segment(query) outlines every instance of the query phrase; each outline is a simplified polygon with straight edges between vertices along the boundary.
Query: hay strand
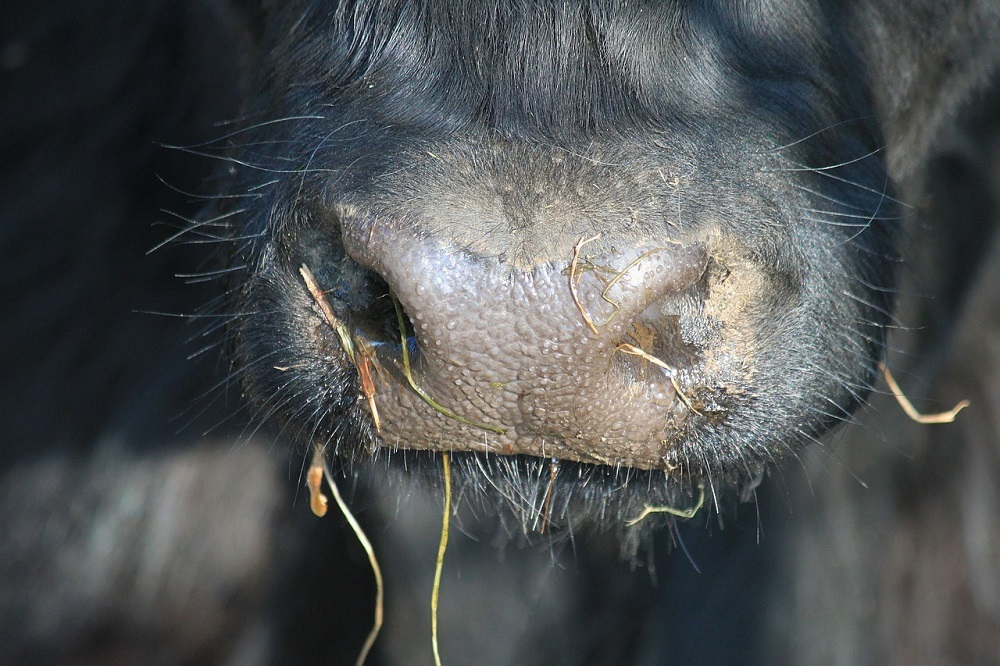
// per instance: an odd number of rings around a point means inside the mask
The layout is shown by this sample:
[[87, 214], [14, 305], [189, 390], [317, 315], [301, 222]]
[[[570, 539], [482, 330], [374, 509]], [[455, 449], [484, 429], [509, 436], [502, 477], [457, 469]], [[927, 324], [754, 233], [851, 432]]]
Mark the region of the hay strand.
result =
[[630, 527], [640, 522], [650, 515], [656, 513], [665, 513], [685, 520], [694, 517], [704, 504], [705, 498], [705, 491], [704, 484], [698, 483], [699, 495], [698, 500], [695, 506], [685, 509], [680, 509], [670, 506], [655, 506], [647, 505], [639, 516], [626, 522], [626, 526]]
[[451, 483], [450, 458], [448, 452], [442, 452], [442, 458], [443, 474], [445, 487], [444, 496], [444, 506], [440, 539], [437, 555], [431, 601], [432, 647], [436, 666], [441, 666], [438, 636], [438, 607], [440, 586], [443, 568], [443, 562], [448, 542], [451, 506]]
[[[338, 486], [320, 449], [316, 448], [313, 461], [309, 471], [310, 489], [312, 494], [312, 481], [315, 469], [324, 477], [342, 514], [348, 522], [367, 555], [373, 574], [376, 586], [376, 594], [373, 625], [356, 659], [356, 666], [363, 666], [376, 640], [382, 626], [384, 617], [384, 582], [380, 566], [374, 552], [374, 548], [361, 527], [340, 494]], [[323, 497], [324, 509], [325, 514], [325, 497]]]
[[929, 414], [923, 414], [916, 409], [905, 395], [891, 373], [887, 365], [883, 362], [880, 367], [889, 388], [903, 410], [910, 419], [921, 424], [940, 424], [953, 422], [959, 412], [971, 404], [969, 400], [963, 400], [958, 403], [950, 410], [942, 412]]

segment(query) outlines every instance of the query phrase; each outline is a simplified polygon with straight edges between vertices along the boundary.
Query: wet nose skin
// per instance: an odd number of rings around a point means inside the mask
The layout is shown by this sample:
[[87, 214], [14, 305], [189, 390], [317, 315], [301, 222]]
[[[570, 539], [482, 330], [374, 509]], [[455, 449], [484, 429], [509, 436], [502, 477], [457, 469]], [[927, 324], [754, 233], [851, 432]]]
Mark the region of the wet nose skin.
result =
[[381, 415], [381, 438], [391, 447], [451, 450], [486, 450], [646, 468], [661, 468], [668, 443], [688, 413], [671, 378], [670, 358], [643, 357], [635, 326], [655, 335], [656, 328], [635, 321], [647, 308], [688, 288], [702, 277], [708, 260], [705, 246], [666, 241], [597, 255], [588, 252], [588, 238], [578, 241], [572, 256], [523, 271], [496, 259], [482, 258], [428, 238], [403, 238], [376, 225], [365, 233], [345, 234], [345, 246], [354, 258], [382, 276], [412, 325], [416, 347], [404, 361], [399, 338], [391, 342], [371, 341], [375, 359], [375, 402]]

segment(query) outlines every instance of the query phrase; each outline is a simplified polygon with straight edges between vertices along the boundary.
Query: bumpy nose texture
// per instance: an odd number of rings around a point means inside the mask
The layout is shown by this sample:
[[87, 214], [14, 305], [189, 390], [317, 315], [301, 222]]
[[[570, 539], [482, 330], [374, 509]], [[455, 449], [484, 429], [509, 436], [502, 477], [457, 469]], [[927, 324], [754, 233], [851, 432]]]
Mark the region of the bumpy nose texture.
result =
[[473, 427], [434, 408], [407, 385], [400, 359], [380, 354], [375, 400], [381, 413], [385, 443], [409, 448], [474, 449], [656, 467], [663, 458], [662, 445], [678, 416], [673, 385], [662, 366], [649, 365], [644, 372], [635, 373], [636, 361], [619, 350], [622, 338], [650, 305], [690, 286], [702, 276], [708, 259], [703, 245], [666, 242], [596, 256], [588, 254], [585, 241], [578, 244], [574, 256], [527, 271], [514, 269], [498, 260], [476, 257], [433, 239], [393, 235], [375, 228], [361, 238], [345, 237], [350, 254], [383, 276], [411, 320], [419, 348], [409, 368], [419, 388], [448, 410], [488, 429]]

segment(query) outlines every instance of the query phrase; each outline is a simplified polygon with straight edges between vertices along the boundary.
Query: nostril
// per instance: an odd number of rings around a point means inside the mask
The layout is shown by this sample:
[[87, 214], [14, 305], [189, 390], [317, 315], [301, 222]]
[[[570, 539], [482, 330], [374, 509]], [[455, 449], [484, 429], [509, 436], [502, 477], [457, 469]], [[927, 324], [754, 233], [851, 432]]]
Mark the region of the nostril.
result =
[[704, 306], [713, 262], [709, 260], [708, 265], [696, 282], [681, 291], [669, 293], [654, 301], [639, 314], [625, 331], [620, 340], [641, 350], [658, 359], [669, 360], [671, 366], [679, 371], [696, 365], [704, 360], [704, 351], [718, 334], [719, 323], [703, 316]]
[[416, 336], [413, 321], [405, 308], [397, 314], [398, 303], [388, 280], [375, 268], [358, 261], [345, 250], [340, 233], [316, 233], [305, 238], [299, 245], [294, 262], [308, 271], [313, 282], [314, 299], [318, 293], [331, 311], [334, 320], [346, 325], [350, 335], [358, 338], [360, 342], [375, 349], [383, 349], [399, 355], [401, 345], [405, 339], [411, 357], [415, 357], [417, 352]]
[[365, 282], [366, 292], [364, 296], [354, 299], [348, 310], [351, 323], [356, 330], [374, 345], [398, 349], [402, 344], [406, 344], [411, 356], [417, 353], [418, 347], [414, 323], [409, 314], [393, 293], [387, 281], [375, 272], [366, 270], [367, 276]]

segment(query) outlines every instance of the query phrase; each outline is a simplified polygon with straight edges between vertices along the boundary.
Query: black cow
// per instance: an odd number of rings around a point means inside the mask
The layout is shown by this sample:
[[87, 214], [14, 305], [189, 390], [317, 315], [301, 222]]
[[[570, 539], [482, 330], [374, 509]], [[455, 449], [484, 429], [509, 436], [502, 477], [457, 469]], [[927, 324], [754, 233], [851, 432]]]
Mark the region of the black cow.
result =
[[[315, 523], [300, 485], [315, 450], [347, 480], [387, 570], [387, 626], [374, 658], [393, 663], [430, 661], [428, 603], [439, 524], [442, 459], [451, 460], [457, 523], [476, 540], [453, 540], [446, 562], [441, 625], [444, 660], [453, 663], [609, 663], [990, 660], [1000, 653], [996, 431], [990, 420], [995, 290], [988, 270], [996, 209], [994, 84], [1000, 57], [1000, 7], [990, 2], [524, 3], [122, 3], [5, 10], [0, 45], [4, 279], [2, 503], [0, 659], [23, 662], [351, 662], [364, 636], [372, 603], [367, 570], [341, 522]], [[921, 396], [972, 397], [983, 411], [954, 426], [907, 426], [883, 395], [862, 422], [812, 446], [867, 399], [888, 347], [890, 363]], [[695, 508], [704, 520], [682, 524], [665, 512], [634, 523], [645, 506]], [[543, 543], [535, 548], [492, 550], [513, 539]]]

